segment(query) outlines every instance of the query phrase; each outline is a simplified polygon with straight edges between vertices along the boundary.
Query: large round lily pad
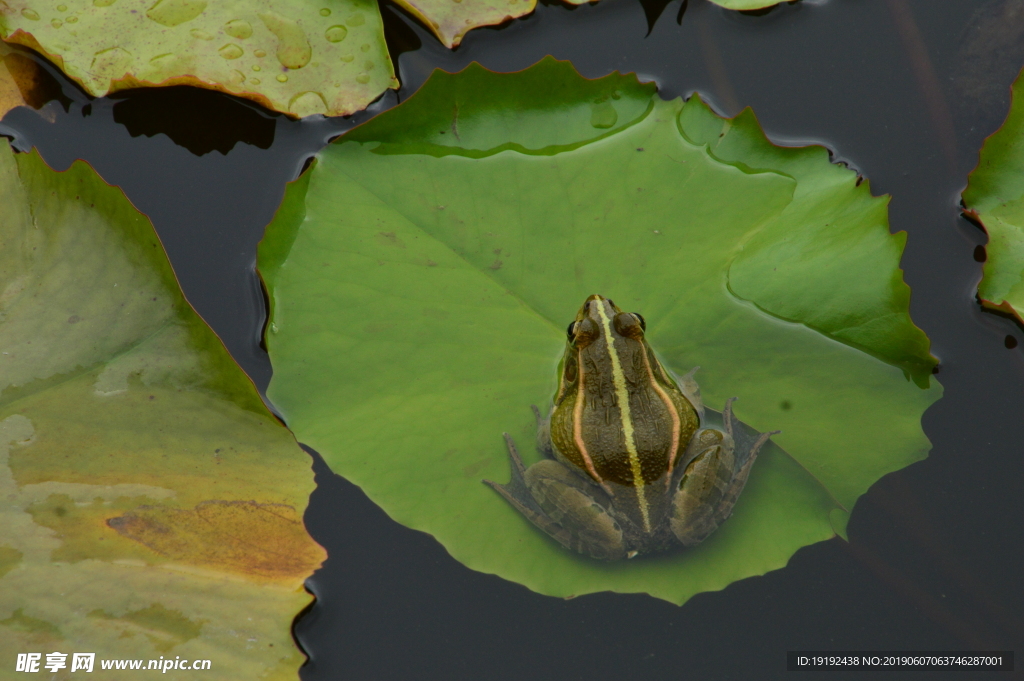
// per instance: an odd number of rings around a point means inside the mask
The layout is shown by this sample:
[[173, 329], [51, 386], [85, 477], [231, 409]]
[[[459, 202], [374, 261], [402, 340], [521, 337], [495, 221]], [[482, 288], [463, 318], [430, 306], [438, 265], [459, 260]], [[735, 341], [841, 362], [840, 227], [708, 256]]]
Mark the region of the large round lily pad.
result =
[[385, 90], [398, 86], [384, 40], [382, 22], [377, 4], [372, 0], [242, 0], [215, 3], [204, 0], [64, 0], [58, 3], [38, 0], [8, 0], [0, 5], [0, 38], [32, 47], [52, 60], [94, 97], [141, 86], [192, 85], [215, 89], [256, 101], [269, 108], [299, 117], [313, 114], [346, 115], [363, 109]]
[[1024, 323], [1024, 75], [1017, 78], [1012, 87], [1012, 103], [1008, 117], [1000, 129], [987, 139], [981, 151], [978, 165], [970, 176], [969, 183], [962, 197], [967, 210], [982, 224], [989, 235], [989, 240], [983, 278], [979, 285], [978, 294], [984, 305], [1011, 314]]
[[17, 653], [65, 653], [68, 674], [74, 652], [95, 652], [94, 669], [103, 679], [102, 662], [113, 659], [209, 659], [208, 671], [169, 671], [165, 678], [294, 679], [303, 657], [289, 635], [292, 619], [310, 600], [301, 585], [325, 556], [304, 530], [302, 517], [313, 482], [308, 456], [267, 410], [253, 386], [216, 337], [184, 299], [151, 223], [81, 161], [62, 174], [50, 170], [36, 153], [14, 155], [4, 141], [0, 149], [0, 656], [12, 671]]
[[[299, 439], [320, 451], [335, 471], [358, 484], [397, 521], [433, 534], [460, 561], [551, 595], [568, 596], [603, 590], [646, 593], [675, 602], [783, 566], [799, 547], [842, 533], [847, 511], [874, 480], [925, 456], [930, 445], [919, 427], [921, 414], [941, 393], [930, 381], [928, 341], [907, 315], [908, 290], [897, 267], [905, 236], [888, 234], [885, 205], [850, 170], [830, 164], [824, 148], [780, 149], [768, 143], [751, 114], [724, 122], [696, 98], [666, 102], [630, 75], [586, 81], [567, 64], [549, 58], [522, 73], [495, 75], [474, 64], [455, 76], [436, 71], [415, 97], [339, 139], [290, 189], [260, 248], [259, 266], [271, 295], [272, 317], [267, 340], [275, 372], [268, 394]], [[738, 417], [759, 430], [783, 430], [760, 457], [731, 520], [696, 549], [611, 564], [599, 563], [566, 551], [527, 522], [479, 480], [508, 480], [502, 432], [508, 431], [534, 461], [532, 403], [549, 408], [566, 326], [586, 296], [598, 292], [647, 317], [649, 342], [677, 374], [697, 365], [706, 404], [717, 408], [734, 395]]]

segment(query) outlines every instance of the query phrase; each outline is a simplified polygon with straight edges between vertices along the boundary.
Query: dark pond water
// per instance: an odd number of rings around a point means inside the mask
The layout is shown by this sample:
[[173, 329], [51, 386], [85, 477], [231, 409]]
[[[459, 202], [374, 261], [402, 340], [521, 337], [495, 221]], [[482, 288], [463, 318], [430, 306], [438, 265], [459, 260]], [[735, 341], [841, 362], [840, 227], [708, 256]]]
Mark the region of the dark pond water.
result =
[[[924, 427], [935, 446], [928, 459], [882, 479], [857, 503], [849, 523], [850, 543], [834, 540], [799, 550], [787, 568], [696, 597], [681, 608], [641, 595], [597, 594], [564, 602], [462, 567], [431, 537], [394, 524], [354, 486], [332, 474], [314, 454], [318, 485], [306, 518], [310, 531], [331, 553], [328, 562], [308, 583], [318, 602], [296, 622], [295, 635], [312, 659], [301, 673], [306, 681], [333, 679], [761, 679], [785, 676], [785, 652], [792, 649], [955, 650], [1024, 649], [1022, 569], [1024, 501], [1024, 353], [1024, 332], [1010, 320], [981, 310], [974, 297], [987, 237], [958, 213], [958, 200], [983, 139], [1000, 125], [1008, 107], [1008, 87], [1024, 62], [1024, 11], [1015, 0], [808, 0], [754, 15], [725, 12], [703, 0], [607, 0], [592, 6], [541, 5], [535, 14], [501, 28], [472, 31], [457, 52], [448, 51], [391, 5], [383, 7], [404, 88], [371, 107], [377, 112], [412, 94], [435, 66], [454, 71], [475, 60], [494, 70], [519, 70], [549, 54], [571, 61], [588, 78], [628, 70], [657, 81], [666, 98], [699, 91], [726, 115], [751, 105], [771, 137], [780, 143], [821, 142], [870, 180], [874, 194], [891, 193], [891, 228], [910, 234], [902, 266], [913, 291], [912, 316], [932, 339], [946, 395], [925, 414]], [[35, 145], [55, 169], [83, 157], [154, 220], [187, 296], [262, 389], [272, 373], [258, 342], [265, 306], [253, 269], [256, 244], [289, 182], [326, 140], [365, 118], [295, 122], [218, 94], [178, 87], [92, 101], [51, 69], [60, 98], [41, 110], [15, 109], [0, 124], [21, 150]], [[926, 672], [928, 678], [990, 678], [993, 672]], [[863, 678], [866, 672], [820, 674], [830, 679]], [[906, 676], [881, 672], [871, 678]]]

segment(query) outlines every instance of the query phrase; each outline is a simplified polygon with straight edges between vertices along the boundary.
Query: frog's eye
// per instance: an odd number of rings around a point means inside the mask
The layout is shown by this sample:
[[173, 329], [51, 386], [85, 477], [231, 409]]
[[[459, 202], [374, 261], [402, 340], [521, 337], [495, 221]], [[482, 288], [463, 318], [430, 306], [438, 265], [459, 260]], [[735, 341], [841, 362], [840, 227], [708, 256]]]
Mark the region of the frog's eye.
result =
[[642, 339], [644, 332], [644, 322], [640, 316], [632, 313], [620, 313], [615, 316], [613, 321], [615, 329], [620, 335], [638, 340]]
[[638, 313], [630, 313], [638, 320], [642, 330], [646, 332], [646, 323], [644, 317]]
[[575, 329], [578, 322], [574, 321], [569, 323], [567, 330], [567, 340], [572, 343], [575, 333]]
[[575, 322], [568, 329], [570, 342], [576, 349], [583, 349], [600, 336], [600, 331], [597, 323], [592, 319], [588, 317], [581, 321]]

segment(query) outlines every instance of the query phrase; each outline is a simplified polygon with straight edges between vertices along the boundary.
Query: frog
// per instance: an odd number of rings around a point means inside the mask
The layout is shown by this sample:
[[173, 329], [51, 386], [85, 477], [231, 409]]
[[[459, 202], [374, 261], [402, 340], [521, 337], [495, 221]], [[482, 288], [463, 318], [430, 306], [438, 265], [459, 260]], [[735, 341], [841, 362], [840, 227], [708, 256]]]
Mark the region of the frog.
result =
[[624, 312], [610, 299], [596, 294], [587, 298], [568, 327], [565, 349], [557, 371], [558, 385], [549, 415], [543, 417], [537, 406], [532, 407], [537, 424], [537, 447], [543, 458], [526, 469], [512, 437], [504, 433], [512, 477], [507, 484], [483, 480], [525, 518], [568, 550], [599, 560], [614, 561], [679, 547], [693, 547], [705, 540], [730, 516], [760, 450], [775, 432], [761, 433], [737, 421], [729, 398], [721, 415], [721, 427], [711, 426], [694, 376], [699, 366], [680, 378], [665, 368], [646, 340], [647, 322], [641, 314]]

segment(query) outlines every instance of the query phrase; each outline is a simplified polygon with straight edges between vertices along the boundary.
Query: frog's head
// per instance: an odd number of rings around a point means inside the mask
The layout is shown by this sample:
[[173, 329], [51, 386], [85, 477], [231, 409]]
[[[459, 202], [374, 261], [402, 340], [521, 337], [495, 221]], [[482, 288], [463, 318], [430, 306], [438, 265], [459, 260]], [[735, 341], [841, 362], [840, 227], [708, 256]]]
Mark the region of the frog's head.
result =
[[[586, 299], [567, 329], [567, 344], [559, 370], [559, 388], [554, 404], [559, 404], [567, 395], [579, 389], [579, 369], [585, 353], [590, 359], [586, 364], [596, 380], [599, 376], [611, 381], [612, 371], [610, 353], [627, 357], [634, 355], [636, 351], [645, 352], [647, 346], [644, 336], [647, 324], [640, 314], [623, 312], [610, 298], [595, 294]], [[625, 369], [630, 375], [634, 367], [630, 361]]]

